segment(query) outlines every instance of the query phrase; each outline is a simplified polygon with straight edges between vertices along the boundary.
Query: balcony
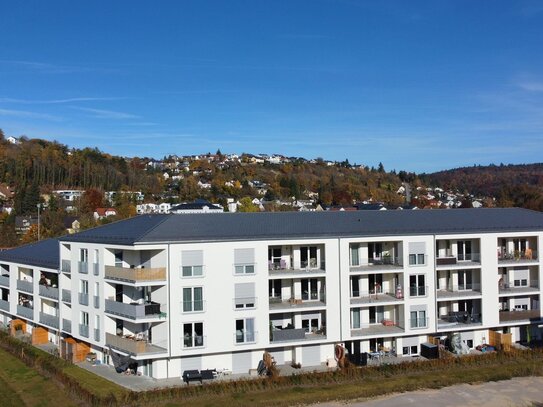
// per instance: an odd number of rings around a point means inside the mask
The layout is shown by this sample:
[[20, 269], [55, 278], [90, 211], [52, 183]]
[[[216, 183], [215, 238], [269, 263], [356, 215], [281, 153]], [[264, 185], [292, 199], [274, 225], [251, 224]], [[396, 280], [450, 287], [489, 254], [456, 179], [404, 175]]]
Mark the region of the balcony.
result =
[[98, 276], [99, 274], [99, 263], [93, 263], [92, 267], [93, 269], [93, 275]]
[[110, 333], [106, 333], [106, 346], [110, 346], [115, 349], [122, 351], [126, 353], [130, 353], [134, 354], [138, 356], [145, 354], [159, 354], [167, 352], [167, 349], [151, 344], [144, 340], [135, 339], [135, 337], [119, 336]]
[[115, 301], [110, 299], [105, 299], [105, 312], [118, 316], [133, 320], [144, 319], [160, 319], [162, 316], [160, 304], [156, 303], [136, 304], [138, 303], [129, 304]]
[[499, 319], [500, 323], [504, 323], [514, 321], [541, 321], [540, 310], [518, 310], [514, 311], [499, 311]]
[[39, 316], [39, 320], [41, 324], [44, 324], [53, 328], [58, 329], [59, 327], [59, 317], [57, 316], [51, 315], [46, 313], [40, 312]]
[[10, 312], [10, 306], [9, 301], [4, 300], [0, 300], [0, 309], [5, 311]]
[[79, 324], [79, 334], [84, 337], [88, 338], [89, 336], [89, 326], [87, 325]]
[[401, 289], [393, 293], [380, 291], [376, 292], [375, 290], [369, 291], [353, 291], [350, 300], [350, 305], [367, 304], [371, 304], [391, 302], [399, 302], [403, 301], [403, 295]]
[[450, 254], [446, 254], [442, 256], [437, 255], [436, 260], [436, 265], [438, 268], [457, 267], [467, 267], [480, 266], [480, 253], [469, 253], [467, 254], [458, 254], [454, 255]]
[[67, 289], [62, 289], [62, 301], [67, 303], [71, 303], [71, 291]]
[[17, 288], [19, 291], [23, 291], [29, 293], [33, 293], [33, 284], [31, 281], [21, 280], [17, 280]]
[[307, 275], [320, 274], [325, 273], [325, 262], [323, 261], [318, 262], [314, 259], [309, 262], [305, 261], [301, 262], [299, 267], [293, 267], [289, 266], [285, 260], [281, 260], [279, 263], [270, 261], [268, 265], [269, 272], [269, 276], [279, 276], [285, 278], [287, 278], [292, 275], [300, 274]]
[[396, 319], [382, 319], [381, 322], [373, 323], [362, 323], [359, 328], [351, 328], [351, 336], [355, 337], [360, 336], [390, 335], [404, 333], [405, 331], [403, 321]]
[[506, 253], [498, 252], [498, 265], [516, 265], [519, 263], [538, 263], [538, 252], [534, 250], [528, 249], [525, 251], [515, 251]]
[[80, 293], [78, 294], [79, 300], [79, 304], [82, 305], [88, 306], [89, 302], [89, 297], [88, 293]]
[[466, 284], [458, 286], [450, 285], [445, 289], [438, 289], [436, 293], [438, 299], [446, 299], [460, 297], [466, 297], [481, 296], [481, 284], [477, 283], [473, 284]]
[[71, 320], [67, 319], [63, 319], [62, 322], [62, 329], [66, 332], [71, 333]]
[[78, 269], [79, 273], [86, 274], [88, 274], [88, 264], [87, 262], [83, 262], [79, 261], [78, 264]]
[[8, 287], [9, 289], [10, 284], [10, 280], [9, 275], [1, 275], [0, 278], [0, 286]]
[[482, 325], [481, 314], [470, 314], [466, 312], [458, 311], [452, 311], [445, 315], [439, 316], [437, 321], [438, 325], [438, 329], [445, 329], [454, 327], [457, 328], [473, 326]]
[[396, 271], [403, 268], [403, 267], [400, 257], [383, 256], [376, 258], [362, 259], [356, 264], [350, 264], [350, 272], [373, 271]]
[[297, 329], [273, 329], [271, 335], [270, 342], [274, 343], [281, 342], [308, 341], [326, 340], [326, 336], [323, 331], [317, 331], [314, 333], [308, 333], [305, 328], [301, 328]]
[[516, 285], [513, 283], [505, 283], [499, 284], [499, 295], [507, 295], [518, 294], [531, 293], [535, 291], [539, 291], [539, 282], [536, 280], [529, 280], [529, 284], [527, 281], [526, 285]]
[[43, 285], [39, 285], [39, 295], [48, 298], [58, 301], [59, 297], [59, 289], [55, 287], [52, 287]]
[[71, 264], [70, 260], [62, 260], [61, 263], [61, 271], [65, 273], [71, 273]]
[[165, 282], [166, 278], [166, 268], [163, 267], [159, 268], [128, 268], [109, 266], [105, 266], [105, 278], [118, 281], [133, 283], [160, 282]]
[[280, 296], [274, 297], [269, 297], [269, 310], [272, 311], [280, 311], [278, 310], [287, 311], [293, 309], [303, 309], [319, 307], [326, 307], [325, 295], [321, 295], [321, 297], [315, 296], [314, 299], [293, 298], [281, 298]]
[[33, 320], [34, 318], [34, 312], [33, 308], [17, 304], [17, 315], [18, 315], [25, 318], [29, 320]]

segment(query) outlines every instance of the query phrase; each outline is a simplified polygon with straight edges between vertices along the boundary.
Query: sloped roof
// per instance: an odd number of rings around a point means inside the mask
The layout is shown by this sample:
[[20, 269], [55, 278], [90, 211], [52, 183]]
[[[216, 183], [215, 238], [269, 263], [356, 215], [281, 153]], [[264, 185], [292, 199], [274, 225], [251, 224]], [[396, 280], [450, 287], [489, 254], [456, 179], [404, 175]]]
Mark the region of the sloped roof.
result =
[[60, 260], [59, 257], [59, 239], [55, 238], [53, 239], [49, 239], [3, 251], [0, 251], [0, 262], [4, 261], [7, 262], [20, 263], [32, 266], [54, 269], [59, 269]]
[[61, 238], [60, 240], [130, 245], [141, 243], [278, 239], [328, 237], [412, 235], [419, 234], [446, 234], [530, 231], [543, 230], [543, 213], [519, 208], [495, 208], [491, 209], [422, 210], [414, 211], [377, 211], [333, 212], [219, 213], [180, 215], [143, 215], [88, 230]]

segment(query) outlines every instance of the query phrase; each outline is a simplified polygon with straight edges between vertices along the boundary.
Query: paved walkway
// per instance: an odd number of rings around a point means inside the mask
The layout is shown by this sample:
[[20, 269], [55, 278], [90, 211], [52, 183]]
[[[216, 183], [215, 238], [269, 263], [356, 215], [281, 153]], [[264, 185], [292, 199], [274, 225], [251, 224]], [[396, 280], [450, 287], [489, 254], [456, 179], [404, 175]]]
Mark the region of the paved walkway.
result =
[[470, 406], [484, 407], [539, 406], [543, 406], [543, 377], [528, 377], [524, 378], [516, 378], [509, 380], [472, 385], [466, 384], [452, 386], [436, 390], [423, 390], [382, 397], [364, 402], [344, 402], [322, 403], [314, 406], [323, 407], [402, 407], [411, 406], [418, 407], [422, 406], [445, 407]]

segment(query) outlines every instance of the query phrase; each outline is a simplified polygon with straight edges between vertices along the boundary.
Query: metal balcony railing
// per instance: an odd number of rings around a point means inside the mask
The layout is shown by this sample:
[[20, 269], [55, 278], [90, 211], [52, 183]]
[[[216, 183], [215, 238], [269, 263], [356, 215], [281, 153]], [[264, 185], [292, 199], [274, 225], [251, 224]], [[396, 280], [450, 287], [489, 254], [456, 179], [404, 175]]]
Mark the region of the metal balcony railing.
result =
[[80, 335], [88, 338], [89, 336], [89, 326], [87, 325], [79, 324], [79, 333]]
[[79, 261], [78, 264], [78, 269], [79, 273], [86, 274], [88, 274], [88, 264], [87, 262], [83, 262]]
[[99, 274], [99, 263], [93, 263], [93, 274], [96, 276], [100, 275]]
[[0, 278], [0, 286], [9, 287], [10, 285], [10, 280], [9, 275], [1, 275]]
[[71, 291], [67, 289], [62, 289], [62, 301], [69, 303], [71, 303]]
[[44, 285], [39, 285], [39, 293], [41, 296], [56, 300], [60, 299], [59, 298], [59, 289], [55, 287], [52, 287]]
[[4, 300], [0, 300], [0, 309], [5, 311], [10, 312], [10, 306], [9, 301]]
[[17, 307], [17, 314], [27, 319], [33, 320], [34, 318], [34, 312], [33, 308], [31, 308], [21, 305], [18, 304]]
[[166, 281], [166, 268], [129, 268], [109, 266], [105, 266], [105, 277], [109, 279], [129, 282], [132, 283], [143, 282], [162, 281]]
[[122, 316], [131, 319], [135, 320], [139, 319], [160, 318], [164, 315], [161, 312], [161, 305], [158, 303], [134, 304], [121, 303], [111, 299], [105, 299], [105, 311], [110, 314]]
[[67, 332], [70, 333], [71, 333], [72, 323], [71, 325], [71, 320], [65, 319], [63, 319], [62, 322], [62, 329]]
[[410, 328], [413, 329], [418, 329], [427, 328], [429, 323], [429, 318], [411, 318], [410, 321]]
[[52, 315], [42, 312], [41, 311], [39, 317], [40, 323], [41, 323], [57, 329], [59, 328], [59, 318], [58, 316]]
[[69, 273], [71, 273], [71, 261], [69, 260], [62, 260], [61, 263], [61, 268], [62, 272]]
[[19, 291], [23, 291], [29, 293], [33, 293], [33, 284], [31, 281], [21, 280], [17, 280], [17, 288]]
[[79, 304], [83, 305], [88, 306], [89, 302], [89, 297], [88, 293], [79, 293]]

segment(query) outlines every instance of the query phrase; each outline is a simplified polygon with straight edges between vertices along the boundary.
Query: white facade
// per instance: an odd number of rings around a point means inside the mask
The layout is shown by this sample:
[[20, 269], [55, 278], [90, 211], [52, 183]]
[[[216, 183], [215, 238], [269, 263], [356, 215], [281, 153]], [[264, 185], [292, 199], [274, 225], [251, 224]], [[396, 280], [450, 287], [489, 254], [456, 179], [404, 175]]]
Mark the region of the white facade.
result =
[[[226, 241], [126, 245], [74, 242], [60, 242], [60, 271], [0, 261], [1, 314], [4, 324], [16, 317], [26, 319], [30, 330], [34, 326], [46, 326], [54, 343], [69, 335], [89, 343], [100, 359], [110, 362], [106, 356], [108, 345], [120, 353], [132, 352], [142, 373], [156, 378], [179, 377], [184, 370], [214, 368], [243, 373], [256, 368], [264, 350], [268, 350], [279, 364], [294, 362], [307, 366], [319, 365], [334, 357], [334, 344], [342, 343], [352, 352], [369, 352], [381, 347], [393, 349], [398, 356], [416, 355], [429, 335], [460, 334], [470, 348], [488, 340], [488, 329], [512, 332], [515, 342], [541, 336], [538, 326], [541, 322], [541, 266], [538, 254], [543, 232], [353, 237], [331, 237], [300, 239]], [[21, 296], [31, 297], [33, 310], [22, 306]], [[42, 272], [50, 281], [48, 290], [39, 284]]]

